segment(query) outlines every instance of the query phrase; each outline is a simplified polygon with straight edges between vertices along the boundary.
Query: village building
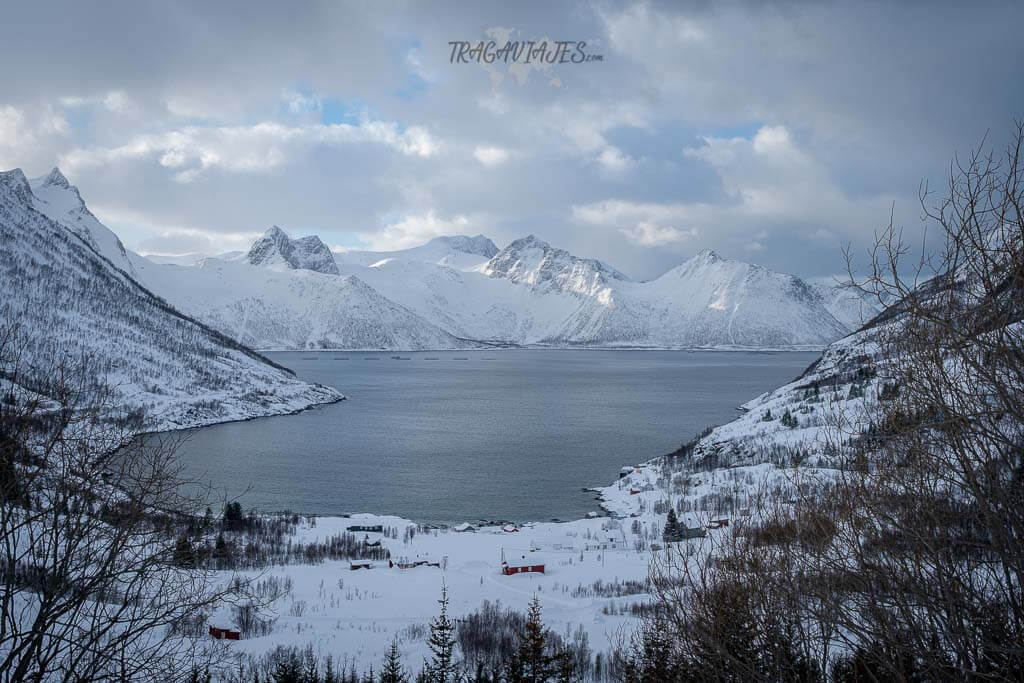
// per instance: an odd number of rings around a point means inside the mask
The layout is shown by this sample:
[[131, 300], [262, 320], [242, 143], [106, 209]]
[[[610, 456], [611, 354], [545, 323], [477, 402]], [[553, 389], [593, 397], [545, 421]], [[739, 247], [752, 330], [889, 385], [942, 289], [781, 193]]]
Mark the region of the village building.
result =
[[236, 630], [215, 627], [210, 624], [208, 631], [209, 635], [213, 638], [219, 640], [240, 640], [240, 632]]
[[511, 575], [523, 573], [545, 573], [547, 563], [544, 557], [539, 553], [532, 551], [513, 551], [507, 554], [503, 550], [502, 554], [501, 571], [503, 575]]

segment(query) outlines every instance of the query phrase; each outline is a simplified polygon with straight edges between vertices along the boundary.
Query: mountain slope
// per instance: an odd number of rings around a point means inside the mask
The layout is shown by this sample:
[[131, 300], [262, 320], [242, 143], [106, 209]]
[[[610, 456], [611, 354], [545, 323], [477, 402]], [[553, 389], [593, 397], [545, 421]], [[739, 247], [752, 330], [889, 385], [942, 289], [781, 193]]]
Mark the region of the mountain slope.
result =
[[31, 201], [34, 208], [77, 235], [117, 267], [125, 271], [130, 275], [134, 275], [133, 267], [129, 259], [127, 251], [117, 236], [97, 219], [86, 206], [77, 188], [68, 181], [58, 168], [54, 167], [48, 175], [28, 180], [31, 190]]
[[[87, 225], [86, 233], [66, 227], [64, 221], [89, 224], [83, 205], [70, 211], [50, 194], [70, 191], [56, 182], [38, 184], [41, 196], [37, 197], [23, 173], [17, 169], [0, 174], [0, 285], [6, 294], [0, 302], [0, 324], [5, 330], [15, 327], [19, 344], [17, 383], [26, 390], [47, 394], [51, 368], [65, 361], [80, 374], [109, 385], [116, 415], [134, 414], [146, 429], [170, 429], [294, 411], [343, 398], [336, 390], [297, 380], [291, 372], [178, 311], [140, 285], [102, 251], [106, 245], [96, 239], [96, 225]], [[63, 219], [60, 224], [36, 207], [40, 204]], [[5, 361], [4, 373], [13, 372], [9, 361]]]
[[678, 343], [697, 346], [784, 347], [822, 346], [850, 332], [852, 325], [836, 318], [829, 309], [835, 302], [825, 299], [820, 288], [795, 276], [776, 273], [760, 266], [721, 257], [706, 249], [652, 282], [636, 286], [624, 294], [631, 295], [635, 305], [648, 312], [648, 338], [657, 343]]
[[153, 264], [137, 256], [136, 265], [141, 279], [156, 291], [162, 292], [172, 304], [191, 313], [202, 321], [250, 346], [267, 349], [427, 349], [466, 348], [472, 346], [386, 298], [357, 277], [332, 275], [303, 269], [294, 270], [286, 266], [255, 267], [242, 262], [209, 258], [192, 267]]
[[866, 302], [840, 289], [810, 284], [799, 278], [703, 252], [652, 282], [632, 282], [613, 268], [598, 261], [577, 258], [532, 236], [513, 242], [479, 270], [458, 272], [432, 264], [385, 259], [368, 268], [341, 264], [341, 272], [358, 276], [383, 294], [460, 337], [525, 344], [662, 347], [820, 348], [858, 327], [875, 312]]

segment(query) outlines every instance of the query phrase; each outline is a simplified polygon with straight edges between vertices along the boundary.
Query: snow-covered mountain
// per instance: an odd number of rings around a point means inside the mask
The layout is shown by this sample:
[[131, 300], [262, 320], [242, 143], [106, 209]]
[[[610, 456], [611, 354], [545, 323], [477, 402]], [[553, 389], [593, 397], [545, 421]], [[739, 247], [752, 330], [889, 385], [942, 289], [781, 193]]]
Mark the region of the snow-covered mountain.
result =
[[53, 368], [62, 363], [90, 388], [102, 381], [112, 391], [111, 416], [134, 414], [147, 429], [168, 429], [266, 415], [287, 413], [343, 398], [335, 389], [299, 381], [291, 372], [183, 313], [146, 289], [135, 279], [130, 252], [87, 210], [78, 193], [57, 171], [30, 184], [20, 169], [0, 173], [0, 275], [0, 329], [14, 331], [17, 374], [10, 358], [4, 358], [3, 382], [13, 382], [18, 389], [48, 396]]
[[140, 279], [155, 291], [160, 292], [174, 305], [247, 345], [263, 349], [437, 349], [468, 348], [474, 344], [459, 339], [383, 296], [357, 277], [333, 275], [283, 264], [267, 267], [254, 267], [245, 262], [206, 258], [193, 267], [153, 264], [138, 256], [136, 264]]
[[48, 175], [29, 180], [31, 195], [27, 200], [38, 211], [69, 229], [117, 267], [134, 276], [134, 271], [126, 250], [119, 238], [93, 215], [86, 206], [77, 188], [70, 184], [58, 168], [54, 167]]
[[292, 269], [303, 269], [327, 274], [338, 275], [338, 269], [330, 249], [315, 235], [292, 240], [282, 229], [275, 225], [270, 228], [253, 244], [245, 258], [249, 264], [257, 266], [282, 264]]
[[337, 252], [334, 259], [341, 264], [369, 266], [390, 259], [431, 263], [460, 270], [465, 270], [480, 266], [498, 253], [498, 248], [490, 239], [482, 235], [470, 236], [437, 236], [421, 246], [388, 252], [351, 250]]
[[575, 293], [593, 296], [616, 281], [628, 282], [629, 278], [605, 263], [594, 259], [579, 258], [564, 250], [555, 248], [532, 235], [514, 241], [498, 253], [488, 262], [483, 271], [486, 275], [528, 285], [536, 291], [549, 292]]
[[710, 250], [705, 250], [653, 281], [632, 286], [625, 294], [633, 296], [632, 305], [647, 311], [647, 336], [664, 344], [675, 343], [702, 346], [781, 347], [822, 346], [849, 333], [861, 323], [848, 299], [854, 296], [832, 288], [811, 284], [796, 276], [777, 273], [763, 267], [723, 257]]
[[78, 193], [56, 169], [48, 176], [33, 182], [32, 205], [82, 236], [114, 264], [183, 311], [248, 345], [266, 349], [364, 348], [401, 350], [463, 348], [479, 343], [527, 345], [694, 348], [820, 348], [850, 332], [875, 313], [875, 309], [851, 293], [704, 251], [652, 281], [638, 283], [604, 262], [574, 255], [532, 235], [516, 240], [500, 250], [483, 235], [438, 237], [418, 247], [391, 252], [345, 251], [334, 253], [315, 235], [293, 239], [278, 226], [271, 227], [247, 252], [218, 258], [147, 259], [128, 251], [88, 210]]
[[867, 302], [844, 290], [816, 284], [704, 251], [651, 282], [634, 282], [615, 269], [596, 260], [578, 258], [532, 236], [515, 241], [480, 268], [458, 271], [429, 263], [386, 258], [368, 268], [339, 264], [342, 272], [358, 276], [383, 294], [459, 337], [520, 344], [668, 347], [818, 348], [850, 332], [876, 312]]

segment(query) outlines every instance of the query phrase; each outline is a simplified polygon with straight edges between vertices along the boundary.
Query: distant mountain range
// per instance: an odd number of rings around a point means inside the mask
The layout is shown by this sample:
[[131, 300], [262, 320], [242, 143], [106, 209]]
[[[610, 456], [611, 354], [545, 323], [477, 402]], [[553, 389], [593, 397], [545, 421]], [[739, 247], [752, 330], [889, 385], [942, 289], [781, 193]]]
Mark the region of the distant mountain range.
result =
[[110, 392], [107, 415], [151, 430], [170, 429], [295, 411], [344, 398], [336, 390], [298, 380], [292, 373], [212, 327], [176, 309], [140, 284], [134, 262], [142, 258], [125, 250], [121, 242], [90, 213], [78, 193], [56, 168], [47, 176], [29, 181], [19, 169], [0, 173], [0, 253], [0, 333], [9, 340], [0, 368], [0, 385], [5, 401], [30, 396], [53, 397], [55, 372], [62, 366], [71, 384], [91, 393], [104, 386]]
[[530, 234], [500, 249], [484, 235], [438, 237], [416, 248], [390, 252], [332, 251], [316, 235], [294, 239], [278, 226], [270, 227], [247, 251], [218, 256], [144, 257], [124, 249], [119, 240], [89, 212], [77, 191], [56, 169], [37, 186], [41, 210], [87, 241], [124, 272], [180, 310], [250, 347], [265, 349], [451, 349], [490, 345], [532, 345], [578, 347], [818, 349], [854, 330], [877, 311], [851, 293], [703, 251], [654, 280], [638, 283], [605, 262], [573, 255]]

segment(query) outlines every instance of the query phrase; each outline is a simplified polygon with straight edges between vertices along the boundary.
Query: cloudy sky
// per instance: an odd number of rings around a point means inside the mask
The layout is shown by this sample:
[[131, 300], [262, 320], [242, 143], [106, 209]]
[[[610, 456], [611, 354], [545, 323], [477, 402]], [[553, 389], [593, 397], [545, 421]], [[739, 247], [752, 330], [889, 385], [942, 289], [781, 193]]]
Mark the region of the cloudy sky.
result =
[[[136, 250], [152, 253], [218, 252], [243, 247], [273, 223], [295, 235], [318, 234], [332, 246], [381, 249], [408, 247], [440, 234], [486, 234], [501, 245], [530, 232], [581, 255], [603, 258], [636, 278], [653, 277], [702, 248], [817, 278], [842, 270], [841, 244], [865, 245], [891, 212], [912, 234], [920, 231], [919, 183], [941, 186], [953, 155], [966, 153], [988, 132], [988, 145], [1003, 146], [1014, 117], [1024, 116], [1024, 6], [1020, 3], [679, 3], [433, 3], [139, 2], [11, 2], [0, 24], [0, 168], [22, 167], [31, 177], [58, 165], [81, 190], [94, 213]], [[553, 66], [450, 63], [450, 41], [579, 40], [601, 61]]]

